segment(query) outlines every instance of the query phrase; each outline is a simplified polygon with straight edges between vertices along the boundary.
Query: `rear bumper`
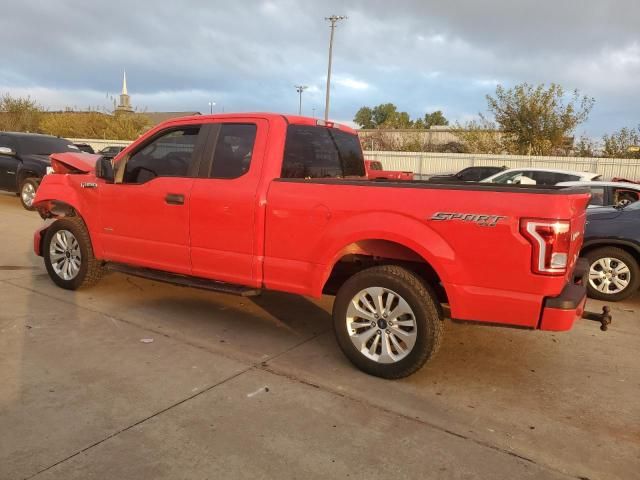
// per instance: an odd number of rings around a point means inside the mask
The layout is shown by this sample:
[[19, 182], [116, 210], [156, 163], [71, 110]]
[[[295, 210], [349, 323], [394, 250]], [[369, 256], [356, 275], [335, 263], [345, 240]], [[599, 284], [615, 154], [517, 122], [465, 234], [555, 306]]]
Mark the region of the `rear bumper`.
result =
[[589, 265], [587, 260], [581, 258], [578, 261], [574, 270], [573, 278], [573, 282], [566, 285], [558, 297], [547, 297], [544, 302], [539, 324], [538, 328], [541, 330], [554, 331], [563, 331], [570, 330], [576, 320], [581, 318], [584, 312], [587, 291], [586, 287]]

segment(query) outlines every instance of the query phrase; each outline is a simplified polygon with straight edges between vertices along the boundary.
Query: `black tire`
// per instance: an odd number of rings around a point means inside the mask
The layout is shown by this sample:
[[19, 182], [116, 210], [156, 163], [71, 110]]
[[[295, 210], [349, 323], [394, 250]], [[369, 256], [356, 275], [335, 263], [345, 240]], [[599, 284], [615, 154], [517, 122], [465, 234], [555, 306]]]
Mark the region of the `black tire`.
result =
[[609, 301], [622, 301], [635, 293], [640, 285], [640, 269], [637, 259], [625, 250], [615, 247], [602, 247], [590, 251], [586, 254], [590, 267], [590, 274], [595, 263], [602, 259], [607, 258], [616, 259], [624, 263], [629, 268], [628, 279], [628, 283], [625, 288], [614, 293], [609, 293], [603, 292], [594, 287], [590, 278], [587, 284], [588, 297], [595, 299]]
[[24, 189], [32, 188], [34, 193], [36, 192], [39, 186], [39, 179], [34, 177], [28, 177], [23, 179], [20, 183], [19, 187], [19, 191], [17, 193], [22, 205], [26, 210], [33, 211], [34, 207], [25, 200], [25, 196], [22, 192], [26, 190]]
[[[55, 284], [62, 288], [69, 290], [75, 290], [81, 288], [88, 287], [98, 282], [104, 273], [104, 268], [101, 261], [94, 257], [91, 241], [87, 228], [81, 218], [77, 217], [66, 217], [57, 220], [47, 229], [43, 239], [42, 250], [45, 266], [50, 277]], [[56, 233], [62, 230], [70, 231], [77, 240], [81, 255], [80, 266], [77, 274], [74, 278], [68, 279], [62, 278], [55, 270], [52, 264], [51, 255], [51, 243], [54, 241]]]
[[[345, 282], [339, 290], [334, 301], [333, 312], [334, 330], [338, 344], [349, 360], [357, 367], [368, 374], [388, 379], [399, 379], [413, 374], [435, 355], [440, 345], [443, 334], [443, 317], [441, 308], [431, 287], [415, 274], [407, 269], [393, 265], [371, 267], [354, 275]], [[358, 350], [352, 341], [347, 325], [347, 312], [353, 298], [364, 289], [381, 287], [399, 295], [409, 304], [415, 318], [416, 337], [414, 346], [405, 357], [392, 363], [381, 363], [366, 356]]]

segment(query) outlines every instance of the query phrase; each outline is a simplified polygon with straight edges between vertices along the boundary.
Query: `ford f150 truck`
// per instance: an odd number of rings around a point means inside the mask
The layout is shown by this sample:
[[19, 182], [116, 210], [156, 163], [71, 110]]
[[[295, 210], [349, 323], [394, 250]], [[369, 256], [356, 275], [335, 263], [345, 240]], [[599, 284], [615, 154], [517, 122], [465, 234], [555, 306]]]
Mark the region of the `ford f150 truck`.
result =
[[435, 354], [443, 336], [443, 305], [448, 305], [451, 319], [551, 331], [567, 330], [584, 313], [586, 265], [577, 258], [582, 244], [588, 193], [584, 188], [488, 184], [437, 184], [417, 181], [375, 182], [366, 179], [363, 155], [355, 132], [344, 126], [304, 117], [257, 113], [197, 116], [171, 120], [152, 129], [111, 160], [84, 154], [52, 154], [53, 174], [45, 176], [33, 205], [47, 221], [34, 235], [34, 250], [42, 256], [51, 279], [60, 287], [71, 290], [94, 284], [107, 269], [178, 284], [244, 295], [255, 295], [265, 288], [315, 297], [334, 293], [333, 319], [336, 338], [345, 355], [364, 372], [387, 378], [399, 378], [413, 373]]
[[414, 176], [413, 172], [407, 171], [396, 171], [384, 170], [381, 162], [372, 160], [365, 160], [365, 166], [366, 174], [369, 179], [377, 179], [400, 180], [413, 180]]

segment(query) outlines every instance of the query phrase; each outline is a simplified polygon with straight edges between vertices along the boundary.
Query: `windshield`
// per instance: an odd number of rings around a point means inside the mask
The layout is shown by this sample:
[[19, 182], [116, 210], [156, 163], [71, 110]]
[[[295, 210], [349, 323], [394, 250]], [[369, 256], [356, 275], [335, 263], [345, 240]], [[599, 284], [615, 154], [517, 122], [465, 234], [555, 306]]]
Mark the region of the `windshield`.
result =
[[71, 152], [79, 152], [80, 150], [68, 140], [62, 138], [43, 136], [35, 136], [25, 136], [18, 139], [20, 151], [21, 154], [30, 154], [49, 155], [54, 153]]

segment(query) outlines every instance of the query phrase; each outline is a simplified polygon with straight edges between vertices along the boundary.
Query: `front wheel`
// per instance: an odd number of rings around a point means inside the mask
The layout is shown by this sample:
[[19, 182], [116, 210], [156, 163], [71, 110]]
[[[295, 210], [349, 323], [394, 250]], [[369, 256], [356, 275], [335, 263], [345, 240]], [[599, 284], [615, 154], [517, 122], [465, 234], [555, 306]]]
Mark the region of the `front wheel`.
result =
[[622, 249], [614, 247], [603, 247], [588, 252], [586, 256], [590, 264], [589, 277], [587, 288], [589, 297], [601, 300], [619, 301], [627, 298], [636, 292], [640, 283], [640, 268], [636, 259], [630, 254]]
[[33, 204], [36, 194], [38, 187], [38, 178], [29, 177], [24, 179], [20, 184], [18, 195], [24, 208], [28, 210], [34, 210]]
[[73, 290], [95, 284], [102, 277], [103, 269], [101, 262], [94, 257], [90, 238], [84, 222], [79, 217], [70, 217], [57, 220], [47, 229], [42, 247], [45, 266], [50, 277], [56, 285], [64, 289]]
[[438, 350], [443, 333], [442, 311], [431, 288], [419, 277], [407, 269], [392, 265], [367, 268], [348, 279], [339, 290], [334, 302], [333, 313], [334, 330], [339, 346], [352, 363], [366, 373], [388, 379], [396, 379], [408, 376], [420, 369]]

